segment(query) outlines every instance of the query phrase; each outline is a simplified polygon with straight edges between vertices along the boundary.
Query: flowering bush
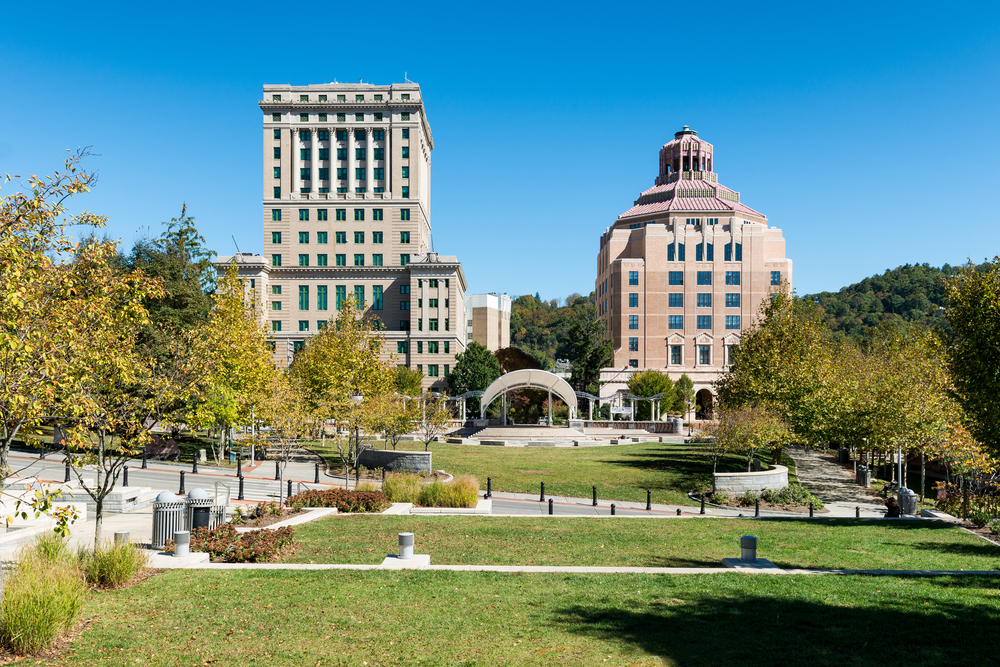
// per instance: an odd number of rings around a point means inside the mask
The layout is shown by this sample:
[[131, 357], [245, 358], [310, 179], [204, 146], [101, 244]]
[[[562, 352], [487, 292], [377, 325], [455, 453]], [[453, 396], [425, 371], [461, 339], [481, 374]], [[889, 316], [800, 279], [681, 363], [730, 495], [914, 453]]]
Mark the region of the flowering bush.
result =
[[217, 562], [268, 562], [274, 559], [280, 551], [293, 542], [294, 532], [290, 526], [274, 530], [256, 530], [240, 534], [232, 524], [224, 524], [213, 530], [197, 529], [191, 533], [190, 550], [194, 552], [208, 552], [211, 560]]
[[390, 504], [385, 495], [380, 491], [353, 491], [341, 489], [329, 489], [325, 490], [309, 490], [290, 497], [287, 502], [292, 508], [315, 507], [336, 507], [340, 513], [372, 512], [379, 512], [387, 508]]

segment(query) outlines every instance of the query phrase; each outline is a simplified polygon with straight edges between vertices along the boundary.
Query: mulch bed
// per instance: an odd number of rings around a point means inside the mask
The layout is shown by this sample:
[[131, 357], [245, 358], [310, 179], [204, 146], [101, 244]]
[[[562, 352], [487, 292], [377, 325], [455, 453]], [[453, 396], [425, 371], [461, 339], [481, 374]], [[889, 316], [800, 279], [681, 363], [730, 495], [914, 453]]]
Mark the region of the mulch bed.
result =
[[1000, 537], [988, 527], [978, 527], [969, 521], [957, 521], [956, 525], [960, 526], [1000, 546]]
[[301, 514], [301, 512], [297, 512], [286, 508], [280, 515], [268, 513], [258, 518], [249, 519], [240, 523], [233, 523], [234, 526], [241, 527], [247, 527], [262, 528], [288, 519]]

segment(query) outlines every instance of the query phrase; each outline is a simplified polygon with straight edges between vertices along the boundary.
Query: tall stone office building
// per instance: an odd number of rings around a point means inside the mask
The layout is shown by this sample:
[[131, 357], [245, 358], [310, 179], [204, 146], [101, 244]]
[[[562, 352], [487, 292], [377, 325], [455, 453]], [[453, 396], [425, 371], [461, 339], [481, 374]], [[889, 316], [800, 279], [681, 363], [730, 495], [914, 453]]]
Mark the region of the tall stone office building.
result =
[[665, 372], [676, 381], [684, 372], [694, 381], [700, 415], [713, 401], [713, 383], [728, 364], [733, 347], [738, 344], [741, 332], [757, 314], [761, 301], [782, 283], [792, 286], [792, 261], [785, 257], [785, 242], [780, 229], [769, 226], [766, 216], [742, 203], [741, 194], [720, 184], [715, 170], [714, 147], [686, 126], [659, 151], [659, 172], [653, 187], [647, 190], [601, 236], [597, 264], [596, 291], [599, 309], [614, 347], [614, 364], [602, 372], [602, 396], [608, 397], [626, 386], [629, 376], [638, 370], [654, 368]]
[[[465, 276], [458, 259], [431, 251], [431, 153], [434, 143], [417, 83], [386, 85], [332, 83], [302, 86], [265, 85], [259, 106], [263, 112], [263, 256], [240, 254], [235, 259], [244, 282], [256, 290], [275, 345], [275, 363], [289, 364], [296, 349], [325, 324], [349, 295], [378, 317], [385, 327], [386, 356], [395, 355], [397, 363], [424, 371], [426, 388], [443, 388], [456, 357], [466, 346]], [[235, 258], [219, 258], [220, 269]]]

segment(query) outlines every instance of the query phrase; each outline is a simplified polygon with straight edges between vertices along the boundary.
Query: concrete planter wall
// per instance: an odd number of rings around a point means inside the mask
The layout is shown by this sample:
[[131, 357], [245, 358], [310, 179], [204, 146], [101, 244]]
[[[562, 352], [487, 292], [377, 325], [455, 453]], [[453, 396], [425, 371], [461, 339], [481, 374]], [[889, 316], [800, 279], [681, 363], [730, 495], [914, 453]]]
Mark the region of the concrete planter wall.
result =
[[713, 481], [713, 492], [731, 495], [741, 495], [746, 492], [751, 491], [758, 492], [770, 489], [778, 490], [788, 486], [788, 467], [776, 465], [765, 471], [732, 473], [715, 473]]
[[362, 452], [359, 458], [359, 465], [368, 468], [382, 468], [388, 471], [426, 472], [431, 472], [431, 462], [432, 452], [421, 452], [386, 450], [369, 449]]

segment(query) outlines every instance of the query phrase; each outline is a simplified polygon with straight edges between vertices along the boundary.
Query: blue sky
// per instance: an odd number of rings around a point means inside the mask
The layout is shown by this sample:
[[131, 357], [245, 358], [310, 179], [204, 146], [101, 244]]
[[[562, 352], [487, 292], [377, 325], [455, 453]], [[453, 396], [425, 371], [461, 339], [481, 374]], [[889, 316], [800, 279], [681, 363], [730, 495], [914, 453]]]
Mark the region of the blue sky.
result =
[[64, 149], [90, 145], [99, 155], [87, 163], [101, 175], [96, 189], [73, 204], [109, 216], [108, 232], [126, 244], [179, 213], [183, 201], [213, 250], [230, 255], [234, 236], [242, 251], [262, 251], [260, 85], [359, 80], [383, 84], [410, 79], [421, 84], [436, 144], [432, 157], [432, 219], [436, 251], [460, 256], [472, 292], [540, 293], [545, 299], [592, 291], [599, 236], [656, 176], [658, 150], [685, 123], [714, 145], [719, 179], [784, 231], [798, 294], [832, 290], [903, 263], [955, 264], [1000, 253], [1000, 215], [994, 202], [1000, 173], [1000, 47], [1000, 3], [855, 3], [526, 3], [486, 4], [382, 3], [371, 5], [250, 3], [55, 3], [40, 12], [30, 3], [9, 4], [0, 11], [6, 28], [0, 40], [0, 78], [9, 99], [0, 129], [0, 173], [49, 173], [61, 166]]

